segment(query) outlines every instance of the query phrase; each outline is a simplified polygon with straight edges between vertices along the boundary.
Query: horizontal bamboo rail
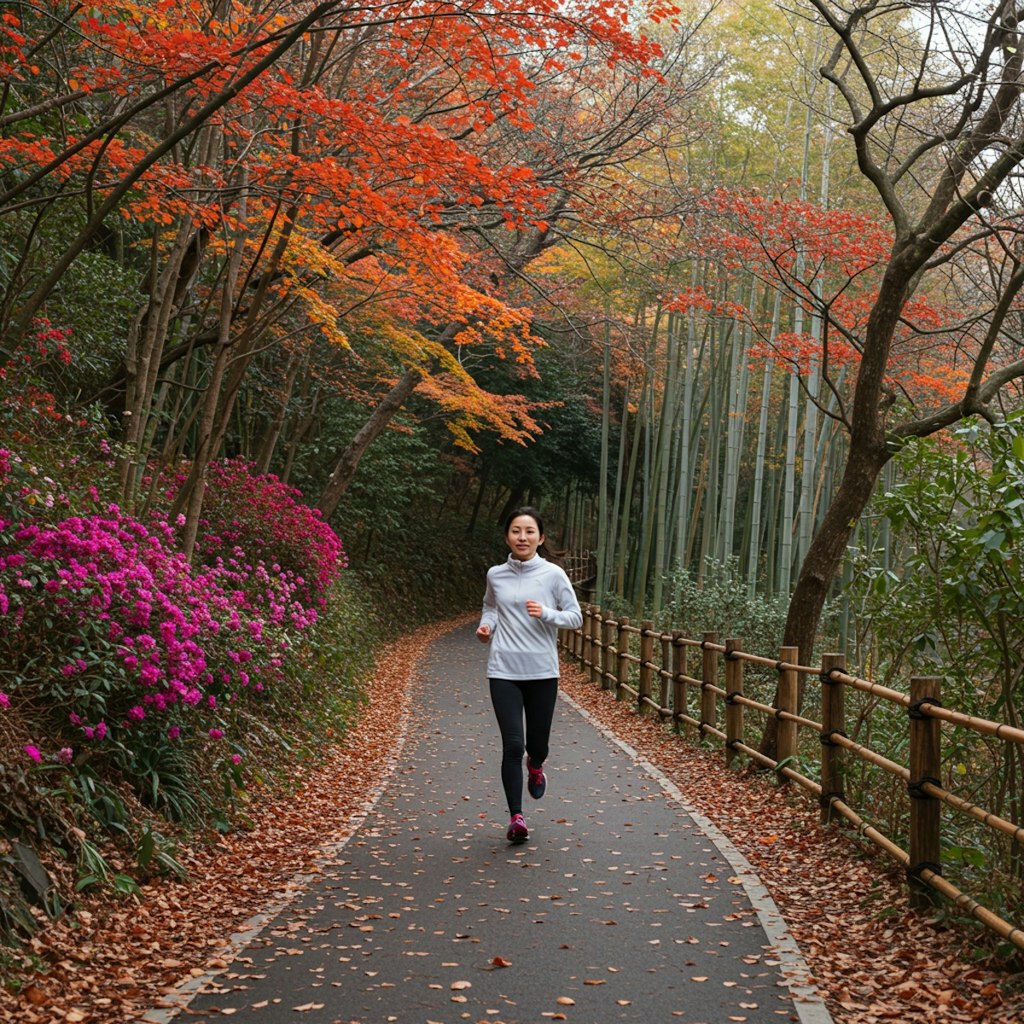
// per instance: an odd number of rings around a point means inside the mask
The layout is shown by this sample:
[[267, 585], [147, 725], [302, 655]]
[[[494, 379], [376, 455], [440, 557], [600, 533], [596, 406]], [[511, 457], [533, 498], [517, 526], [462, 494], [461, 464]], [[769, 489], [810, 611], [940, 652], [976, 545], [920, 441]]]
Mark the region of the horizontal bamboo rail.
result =
[[[783, 646], [777, 659], [742, 651], [739, 638], [720, 640], [714, 632], [705, 632], [700, 640], [685, 637], [681, 631], [659, 632], [649, 620], [636, 627], [626, 618], [605, 617], [597, 606], [585, 605], [582, 628], [560, 633], [560, 648], [582, 666], [592, 683], [634, 703], [637, 711], [672, 725], [677, 733], [687, 728], [723, 743], [728, 764], [741, 755], [776, 774], [779, 781], [796, 783], [819, 800], [822, 824], [841, 818], [895, 860], [906, 871], [912, 907], [931, 907], [939, 894], [1019, 949], [1024, 950], [1024, 929], [1006, 921], [943, 878], [941, 868], [941, 809], [943, 805], [1010, 838], [1015, 843], [1024, 844], [1024, 827], [951, 793], [941, 785], [941, 730], [943, 723], [1007, 742], [1024, 745], [1024, 730], [942, 707], [940, 678], [923, 676], [912, 678], [910, 695], [846, 673], [843, 655], [824, 654], [821, 667], [799, 665], [797, 648]], [[844, 786], [847, 754], [900, 779], [906, 786], [910, 811], [909, 850], [905, 850], [867, 822], [846, 801]], [[845, 732], [845, 694], [851, 688], [904, 708], [908, 715], [909, 765], [903, 766], [848, 738]], [[746, 711], [778, 719], [777, 758], [769, 757], [745, 742]], [[744, 695], [744, 665], [772, 669], [777, 675], [777, 704], [768, 705]], [[796, 769], [800, 728], [816, 730], [820, 739], [820, 784]], [[797, 697], [800, 676], [817, 679], [821, 686], [821, 723], [799, 715]], [[691, 674], [689, 652], [700, 652], [699, 675]], [[724, 730], [717, 718], [724, 704]]]

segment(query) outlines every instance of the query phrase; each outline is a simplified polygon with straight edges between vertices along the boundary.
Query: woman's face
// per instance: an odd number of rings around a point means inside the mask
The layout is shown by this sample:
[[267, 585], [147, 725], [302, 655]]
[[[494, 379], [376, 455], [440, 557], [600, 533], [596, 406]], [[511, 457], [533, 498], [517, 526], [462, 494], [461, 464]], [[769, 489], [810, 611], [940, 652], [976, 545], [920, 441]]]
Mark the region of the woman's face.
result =
[[544, 539], [534, 518], [528, 515], [521, 515], [514, 518], [510, 524], [506, 536], [506, 541], [514, 558], [524, 562], [533, 558]]

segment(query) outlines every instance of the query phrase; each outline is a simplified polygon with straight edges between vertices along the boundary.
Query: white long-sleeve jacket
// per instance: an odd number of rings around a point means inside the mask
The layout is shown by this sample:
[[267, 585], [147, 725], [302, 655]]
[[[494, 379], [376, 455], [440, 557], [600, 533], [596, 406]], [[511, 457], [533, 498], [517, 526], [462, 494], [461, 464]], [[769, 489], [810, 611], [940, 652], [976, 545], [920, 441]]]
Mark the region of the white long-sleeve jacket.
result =
[[[582, 623], [582, 613], [570, 581], [562, 568], [538, 555], [524, 562], [510, 555], [507, 561], [488, 570], [480, 625], [488, 625], [491, 634], [487, 670], [488, 678], [521, 679], [546, 679], [559, 677], [557, 632], [559, 628], [578, 629]], [[526, 609], [527, 600], [538, 601], [542, 607], [541, 618], [530, 617]]]

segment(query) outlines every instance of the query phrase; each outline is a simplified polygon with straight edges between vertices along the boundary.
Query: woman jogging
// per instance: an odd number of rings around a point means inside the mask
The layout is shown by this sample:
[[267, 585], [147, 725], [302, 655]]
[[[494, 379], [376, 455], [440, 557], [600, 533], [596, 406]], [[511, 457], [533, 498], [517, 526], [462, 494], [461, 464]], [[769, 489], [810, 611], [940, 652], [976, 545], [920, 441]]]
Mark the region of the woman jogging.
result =
[[488, 569], [482, 615], [476, 633], [481, 642], [490, 643], [487, 670], [491, 697], [502, 739], [501, 778], [510, 816], [507, 837], [510, 842], [523, 842], [530, 836], [522, 813], [523, 755], [527, 753], [528, 791], [535, 800], [544, 795], [547, 780], [542, 766], [548, 754], [550, 730], [557, 696], [559, 665], [556, 643], [558, 628], [578, 629], [582, 623], [582, 612], [565, 570], [538, 553], [545, 541], [543, 520], [537, 510], [525, 506], [512, 512], [505, 523], [505, 539], [511, 553], [505, 562]]

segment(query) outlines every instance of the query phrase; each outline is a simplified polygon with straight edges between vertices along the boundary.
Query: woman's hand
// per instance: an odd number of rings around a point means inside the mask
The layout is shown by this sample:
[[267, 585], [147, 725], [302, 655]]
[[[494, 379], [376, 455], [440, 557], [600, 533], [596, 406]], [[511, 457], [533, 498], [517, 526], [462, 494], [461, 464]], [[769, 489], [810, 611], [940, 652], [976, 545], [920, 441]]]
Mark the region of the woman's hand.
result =
[[477, 638], [483, 643], [487, 643], [491, 638], [490, 626], [486, 625], [480, 625], [476, 631]]
[[540, 618], [542, 615], [543, 607], [539, 602], [532, 600], [528, 600], [526, 603], [526, 610], [531, 617]]

